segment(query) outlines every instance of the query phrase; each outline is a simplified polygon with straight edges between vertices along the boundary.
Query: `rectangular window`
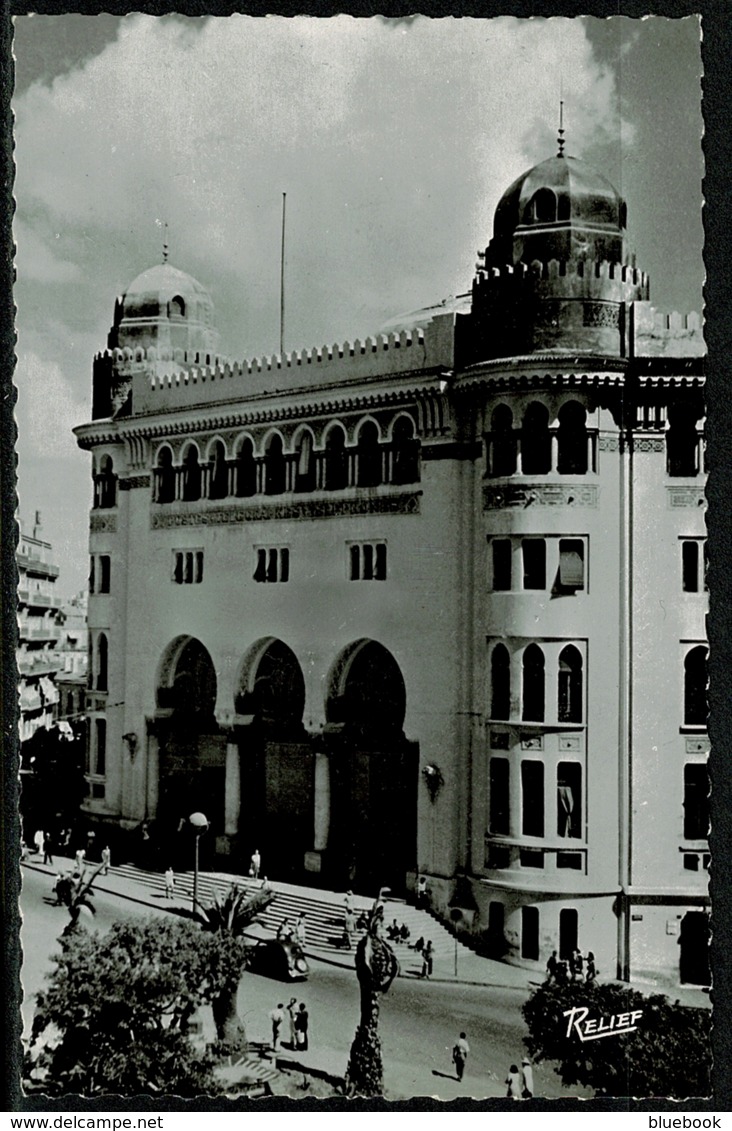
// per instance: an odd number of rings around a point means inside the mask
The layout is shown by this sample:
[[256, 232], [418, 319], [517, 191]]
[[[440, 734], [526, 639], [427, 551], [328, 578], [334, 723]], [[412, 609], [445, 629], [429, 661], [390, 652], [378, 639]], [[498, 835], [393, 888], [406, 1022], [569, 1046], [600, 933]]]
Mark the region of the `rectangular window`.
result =
[[491, 834], [507, 835], [509, 831], [509, 760], [504, 758], [490, 758], [490, 794], [489, 827]]
[[352, 543], [349, 547], [349, 575], [351, 580], [359, 581], [385, 580], [387, 572], [387, 547], [385, 542]]
[[492, 539], [492, 587], [494, 591], [510, 591], [512, 582], [512, 547], [510, 539]]
[[174, 550], [173, 558], [172, 580], [177, 584], [201, 584], [203, 577], [203, 550]]
[[544, 837], [544, 762], [533, 760], [524, 760], [521, 764], [522, 806], [522, 834], [527, 836]]
[[583, 541], [579, 539], [559, 539], [559, 566], [555, 590], [558, 593], [572, 594], [585, 589], [585, 546]]
[[544, 854], [542, 850], [521, 848], [519, 854], [520, 867], [525, 868], [544, 868]]
[[111, 560], [109, 555], [100, 555], [99, 560], [99, 593], [106, 594], [110, 593]]
[[706, 539], [686, 539], [681, 542], [682, 588], [683, 592], [695, 593], [707, 591], [707, 546]]
[[95, 557], [91, 555], [90, 559], [89, 576], [88, 589], [90, 594], [95, 593]]
[[535, 907], [525, 907], [521, 907], [521, 957], [527, 959], [536, 961], [539, 957], [539, 909]]
[[523, 589], [546, 589], [546, 544], [544, 539], [523, 539], [522, 544], [523, 568]]
[[560, 762], [557, 768], [557, 833], [559, 837], [581, 838], [582, 834], [582, 766], [577, 762]]
[[106, 720], [101, 718], [95, 718], [95, 774], [104, 777], [106, 773]]
[[709, 831], [710, 818], [709, 803], [709, 779], [708, 768], [705, 763], [688, 763], [684, 768], [684, 816], [683, 831], [684, 839], [691, 840], [703, 840], [707, 838]]
[[256, 565], [253, 577], [255, 581], [267, 583], [286, 583], [289, 579], [289, 549], [285, 547], [271, 547], [267, 548], [256, 548]]

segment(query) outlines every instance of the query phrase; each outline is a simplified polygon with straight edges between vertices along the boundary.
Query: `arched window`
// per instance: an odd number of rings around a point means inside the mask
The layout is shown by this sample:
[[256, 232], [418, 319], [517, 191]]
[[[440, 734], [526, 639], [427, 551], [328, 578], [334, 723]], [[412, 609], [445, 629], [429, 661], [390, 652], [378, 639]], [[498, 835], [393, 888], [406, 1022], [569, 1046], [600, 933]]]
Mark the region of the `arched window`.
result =
[[106, 635], [101, 632], [97, 639], [96, 690], [101, 691], [108, 691], [108, 643]]
[[169, 307], [169, 318], [185, 318], [185, 304], [184, 299], [180, 296], [175, 296], [170, 300]]
[[313, 437], [311, 432], [307, 430], [300, 434], [296, 451], [295, 480], [295, 491], [300, 492], [309, 492], [315, 490], [315, 460], [313, 450]]
[[245, 437], [238, 450], [235, 467], [235, 492], [237, 497], [250, 497], [256, 493], [256, 464], [252, 439]]
[[392, 475], [392, 482], [396, 484], [407, 484], [419, 481], [419, 445], [414, 434], [414, 425], [412, 421], [404, 417], [400, 417], [394, 425], [392, 447], [393, 456]]
[[568, 645], [560, 652], [559, 659], [558, 684], [558, 722], [578, 723], [582, 722], [583, 712], [583, 666], [582, 657], [578, 649], [573, 645]]
[[96, 508], [105, 509], [114, 507], [116, 502], [117, 477], [114, 473], [112, 458], [108, 455], [104, 455], [101, 460], [99, 473], [94, 478], [94, 504]]
[[159, 451], [157, 459], [157, 466], [154, 471], [155, 501], [161, 504], [173, 503], [175, 496], [175, 470], [173, 466], [173, 455], [171, 449], [166, 446]]
[[494, 647], [491, 657], [491, 718], [498, 720], [508, 720], [510, 716], [510, 658], [509, 653], [505, 645], [499, 643]]
[[372, 421], [367, 421], [360, 429], [358, 437], [357, 452], [357, 483], [359, 487], [373, 487], [379, 485], [382, 481], [382, 457], [378, 429]]
[[699, 469], [699, 446], [695, 415], [688, 406], [676, 405], [670, 407], [668, 413], [669, 427], [666, 433], [667, 459], [667, 471], [669, 476], [697, 476]]
[[556, 220], [557, 216], [557, 202], [555, 194], [550, 188], [540, 188], [534, 195], [530, 203], [530, 217], [533, 222], [538, 223], [550, 223]]
[[507, 476], [515, 474], [517, 465], [517, 444], [513, 429], [513, 415], [511, 409], [506, 405], [498, 405], [493, 412], [491, 420], [492, 429], [490, 443], [490, 474], [494, 476]]
[[341, 426], [334, 426], [328, 433], [325, 448], [325, 488], [329, 490], [339, 490], [345, 488], [348, 484], [347, 461], [347, 454], [345, 448], [345, 434]]
[[700, 645], [690, 650], [686, 655], [684, 662], [684, 724], [692, 726], [705, 726], [707, 719], [707, 648]]
[[285, 489], [285, 458], [283, 452], [283, 443], [280, 435], [276, 434], [270, 438], [265, 455], [265, 494], [270, 495], [275, 495], [283, 493]]
[[527, 408], [524, 415], [521, 436], [521, 451], [522, 473], [527, 474], [548, 474], [551, 469], [551, 435], [549, 429], [549, 413], [546, 407], [538, 402], [532, 402]]
[[214, 446], [212, 457], [212, 464], [210, 472], [209, 493], [209, 499], [221, 499], [226, 497], [228, 493], [228, 466], [223, 442], [217, 441]]
[[545, 665], [544, 654], [539, 646], [532, 643], [525, 650], [523, 655], [522, 718], [526, 721], [544, 722], [545, 714]]
[[194, 501], [200, 499], [201, 491], [201, 470], [196, 446], [192, 444], [187, 448], [183, 460], [183, 487], [182, 498], [187, 501]]
[[557, 431], [558, 447], [557, 470], [559, 474], [584, 475], [588, 470], [588, 449], [585, 408], [575, 400], [563, 405], [558, 414], [559, 426]]

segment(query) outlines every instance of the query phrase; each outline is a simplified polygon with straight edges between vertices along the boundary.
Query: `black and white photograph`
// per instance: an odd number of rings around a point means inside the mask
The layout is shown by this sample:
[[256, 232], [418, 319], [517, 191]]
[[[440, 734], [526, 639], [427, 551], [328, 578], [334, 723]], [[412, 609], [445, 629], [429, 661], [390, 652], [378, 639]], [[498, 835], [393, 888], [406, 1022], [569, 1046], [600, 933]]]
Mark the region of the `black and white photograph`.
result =
[[13, 21], [17, 479], [17, 625], [22, 1094], [33, 1100], [206, 1097], [215, 1105], [243, 1099], [478, 1100], [521, 1112], [567, 1100], [708, 1100], [712, 1093], [710, 834], [707, 495], [702, 17], [528, 18], [78, 15], [17, 15]]

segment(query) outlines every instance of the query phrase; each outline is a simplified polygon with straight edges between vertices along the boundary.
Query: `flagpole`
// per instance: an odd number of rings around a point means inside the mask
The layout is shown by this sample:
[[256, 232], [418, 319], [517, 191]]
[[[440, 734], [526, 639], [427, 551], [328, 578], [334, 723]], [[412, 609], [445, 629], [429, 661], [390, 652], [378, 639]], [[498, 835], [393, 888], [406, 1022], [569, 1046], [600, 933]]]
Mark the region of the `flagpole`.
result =
[[282, 221], [281, 244], [280, 298], [280, 356], [284, 356], [284, 332], [285, 310], [284, 276], [285, 264], [285, 231], [286, 209], [286, 192], [282, 193]]

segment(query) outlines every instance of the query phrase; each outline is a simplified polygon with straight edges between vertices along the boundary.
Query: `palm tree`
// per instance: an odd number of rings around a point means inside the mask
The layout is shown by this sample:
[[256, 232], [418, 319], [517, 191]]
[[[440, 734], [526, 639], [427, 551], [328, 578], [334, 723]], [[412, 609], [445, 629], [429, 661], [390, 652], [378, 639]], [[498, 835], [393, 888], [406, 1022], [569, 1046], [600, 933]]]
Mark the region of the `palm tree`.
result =
[[238, 974], [223, 976], [219, 991], [212, 1001], [212, 1010], [218, 1038], [230, 1045], [243, 1047], [246, 1043], [245, 1029], [237, 1009], [237, 995], [241, 971], [247, 962], [243, 937], [246, 931], [263, 913], [276, 897], [276, 893], [268, 889], [263, 889], [250, 893], [234, 884], [222, 899], [217, 892], [212, 903], [200, 909], [199, 916], [204, 930], [216, 933], [223, 937], [228, 936], [232, 946], [241, 947], [242, 959]]
[[383, 1095], [383, 1068], [380, 1039], [378, 1033], [379, 995], [387, 991], [399, 971], [399, 964], [392, 949], [381, 936], [384, 916], [384, 906], [379, 898], [372, 909], [367, 930], [357, 944], [355, 955], [356, 969], [360, 987], [360, 1019], [351, 1049], [345, 1084], [348, 1095], [370, 1097]]
[[66, 896], [63, 901], [69, 910], [70, 919], [63, 931], [61, 936], [66, 936], [81, 926], [81, 916], [93, 917], [96, 913], [91, 898], [94, 881], [104, 866], [100, 863], [88, 878], [85, 870], [78, 877], [69, 879], [66, 889]]

